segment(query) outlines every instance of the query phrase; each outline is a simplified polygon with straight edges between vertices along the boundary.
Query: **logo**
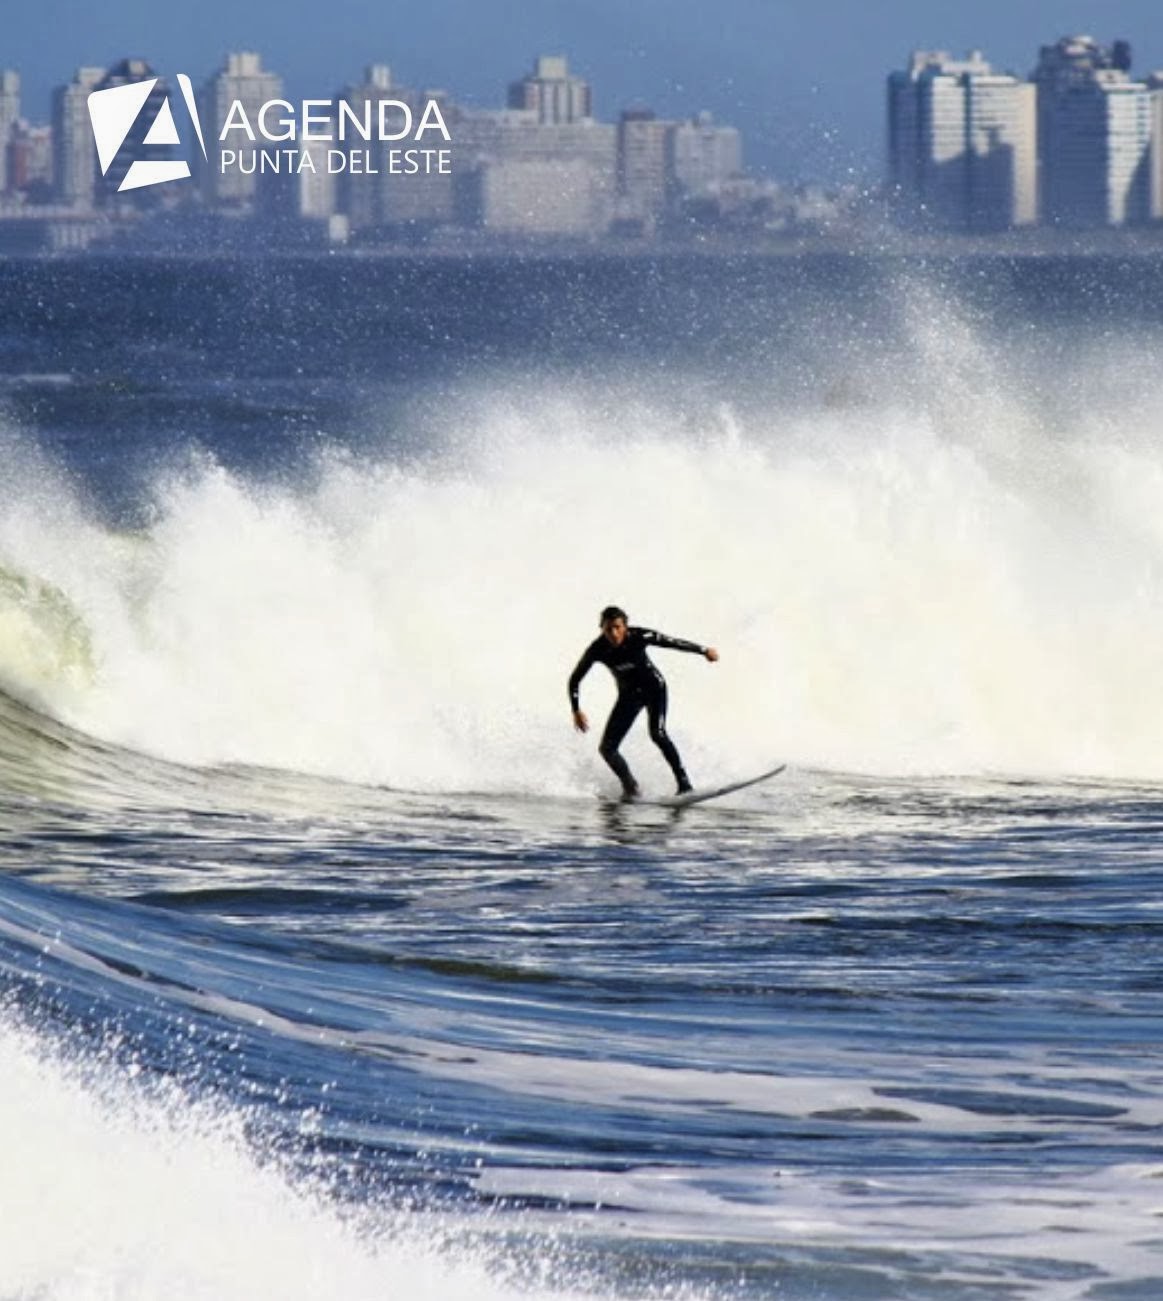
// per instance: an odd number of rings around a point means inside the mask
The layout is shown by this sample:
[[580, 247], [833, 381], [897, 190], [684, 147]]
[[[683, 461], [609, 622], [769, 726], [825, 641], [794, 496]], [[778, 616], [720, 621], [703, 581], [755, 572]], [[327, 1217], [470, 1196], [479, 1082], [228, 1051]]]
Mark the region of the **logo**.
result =
[[[103, 177], [108, 174], [147, 108], [153, 113], [153, 120], [139, 143], [145, 146], [172, 146], [182, 144], [167, 93], [160, 93], [160, 103], [155, 111], [152, 106], [159, 78], [155, 77], [93, 91], [87, 101]], [[192, 176], [189, 165], [183, 159], [165, 158], [145, 159], [135, 158], [129, 165], [116, 190], [120, 192]], [[203, 157], [208, 156], [190, 77], [185, 74], [178, 74], [176, 78]]]

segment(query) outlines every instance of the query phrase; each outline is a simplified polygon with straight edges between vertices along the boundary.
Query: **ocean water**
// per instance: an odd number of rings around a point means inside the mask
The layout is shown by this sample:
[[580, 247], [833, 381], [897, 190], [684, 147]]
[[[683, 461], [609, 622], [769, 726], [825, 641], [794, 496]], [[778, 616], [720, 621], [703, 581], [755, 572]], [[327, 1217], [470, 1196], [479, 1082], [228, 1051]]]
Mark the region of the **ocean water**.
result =
[[[1163, 262], [1150, 259], [599, 258], [0, 262], [0, 1298], [887, 1298], [1157, 1298], [1163, 1295], [1163, 449]], [[721, 662], [657, 651], [671, 688], [671, 729], [698, 784], [789, 763], [773, 782], [688, 810], [619, 805], [593, 739], [572, 733], [564, 680], [610, 601], [644, 624], [719, 647]], [[647, 791], [669, 790], [666, 768], [639, 727], [625, 749]], [[583, 684], [583, 707], [600, 722], [613, 691], [598, 669]]]

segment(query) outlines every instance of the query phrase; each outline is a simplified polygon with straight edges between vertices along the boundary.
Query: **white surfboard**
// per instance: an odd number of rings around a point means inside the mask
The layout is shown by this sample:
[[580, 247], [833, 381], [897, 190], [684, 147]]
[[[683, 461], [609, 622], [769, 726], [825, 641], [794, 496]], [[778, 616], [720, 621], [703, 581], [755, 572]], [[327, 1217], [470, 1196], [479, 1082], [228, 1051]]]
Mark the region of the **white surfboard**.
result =
[[756, 776], [716, 787], [701, 789], [695, 789], [687, 793], [645, 801], [634, 801], [653, 803], [668, 807], [683, 807], [713, 799], [758, 784], [778, 775], [786, 769], [787, 764], [781, 764]]

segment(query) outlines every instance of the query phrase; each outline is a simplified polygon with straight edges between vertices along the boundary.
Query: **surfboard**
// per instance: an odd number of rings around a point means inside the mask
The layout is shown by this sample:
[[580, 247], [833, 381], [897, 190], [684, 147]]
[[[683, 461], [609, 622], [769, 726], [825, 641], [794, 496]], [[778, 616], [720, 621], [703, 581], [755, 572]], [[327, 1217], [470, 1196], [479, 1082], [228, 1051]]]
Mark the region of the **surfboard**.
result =
[[638, 802], [647, 802], [669, 807], [684, 807], [714, 799], [764, 782], [782, 773], [786, 768], [787, 764], [781, 764], [756, 776], [712, 788], [698, 789], [679, 795]]

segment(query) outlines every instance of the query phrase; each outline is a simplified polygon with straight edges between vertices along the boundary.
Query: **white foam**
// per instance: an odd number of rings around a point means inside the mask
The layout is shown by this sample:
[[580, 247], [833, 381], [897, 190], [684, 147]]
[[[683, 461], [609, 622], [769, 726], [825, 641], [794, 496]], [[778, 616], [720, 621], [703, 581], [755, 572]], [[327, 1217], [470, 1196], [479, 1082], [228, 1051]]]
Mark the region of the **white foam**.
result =
[[243, 1137], [241, 1117], [185, 1098], [175, 1089], [144, 1089], [119, 1067], [68, 1065], [25, 1032], [0, 1023], [0, 1295], [59, 1301], [154, 1301], [161, 1296], [179, 1301], [247, 1301], [262, 1296], [315, 1301], [320, 1297], [434, 1299], [441, 1301], [499, 1301], [517, 1295], [490, 1273], [482, 1253], [459, 1245], [454, 1235], [422, 1220], [383, 1214], [346, 1218], [321, 1196], [293, 1186], [274, 1161], [261, 1159]]
[[[1002, 393], [970, 412], [952, 398], [924, 406], [888, 399], [797, 415], [724, 413], [678, 432], [642, 406], [600, 404], [576, 391], [536, 405], [494, 398], [424, 467], [326, 457], [309, 485], [263, 488], [206, 463], [159, 487], [156, 524], [140, 539], [116, 538], [88, 520], [61, 483], [17, 475], [0, 503], [0, 565], [57, 588], [83, 621], [94, 666], [90, 681], [46, 680], [45, 657], [0, 648], [0, 675], [35, 691], [69, 721], [104, 737], [182, 761], [267, 764], [421, 790], [510, 790], [577, 795], [609, 780], [589, 740], [571, 733], [564, 680], [609, 600], [627, 606], [634, 620], [720, 647], [719, 665], [664, 651], [656, 656], [672, 683], [671, 727], [695, 772], [742, 776], [780, 757], [799, 764], [886, 773], [1006, 771], [1160, 778], [1163, 695], [1156, 687], [1163, 650], [1163, 459], [1144, 408], [1117, 430], [1085, 409], [1050, 425], [1015, 394]], [[601, 669], [583, 685], [583, 705], [599, 721], [612, 693]], [[647, 772], [662, 776], [659, 758], [638, 734], [627, 752]]]

